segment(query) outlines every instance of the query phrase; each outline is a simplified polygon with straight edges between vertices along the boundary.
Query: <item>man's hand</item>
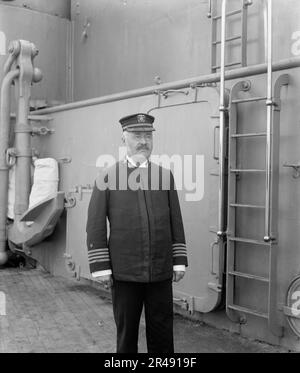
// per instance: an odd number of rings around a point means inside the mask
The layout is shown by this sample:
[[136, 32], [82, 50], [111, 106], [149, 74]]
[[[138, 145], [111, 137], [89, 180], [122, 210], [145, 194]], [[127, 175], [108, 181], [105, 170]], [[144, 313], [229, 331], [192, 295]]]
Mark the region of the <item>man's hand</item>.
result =
[[174, 282], [178, 282], [184, 277], [185, 273], [185, 271], [173, 271], [173, 280]]
[[113, 282], [112, 275], [106, 275], [102, 276], [96, 277], [96, 281], [102, 284], [103, 286], [104, 284], [105, 289], [111, 289], [111, 288], [113, 284]]

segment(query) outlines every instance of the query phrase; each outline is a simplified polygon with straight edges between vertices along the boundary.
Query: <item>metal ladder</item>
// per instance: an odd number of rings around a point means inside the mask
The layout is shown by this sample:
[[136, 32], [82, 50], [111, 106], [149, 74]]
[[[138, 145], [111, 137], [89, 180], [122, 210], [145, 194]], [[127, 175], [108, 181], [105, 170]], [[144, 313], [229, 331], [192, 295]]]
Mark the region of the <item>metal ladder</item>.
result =
[[[239, 93], [243, 91], [250, 91], [250, 81], [241, 81], [235, 84], [231, 90], [229, 104], [229, 151], [228, 174], [228, 207], [227, 232], [227, 250], [226, 277], [227, 281], [226, 304], [226, 311], [229, 318], [236, 322], [245, 323], [247, 314], [263, 318], [268, 320], [269, 327], [273, 334], [278, 336], [282, 336], [282, 327], [278, 324], [277, 313], [277, 259], [278, 201], [279, 167], [280, 112], [280, 95], [281, 87], [288, 84], [289, 80], [288, 75], [284, 74], [278, 77], [274, 85], [274, 93], [272, 86], [272, 2], [267, 0], [267, 24], [268, 28], [267, 45], [267, 97], [254, 97], [240, 98]], [[239, 127], [237, 115], [238, 111], [237, 106], [249, 103], [257, 103], [265, 101], [267, 112], [267, 127], [265, 132], [259, 132], [249, 131], [241, 133]], [[257, 139], [262, 137], [266, 139], [265, 169], [247, 169], [239, 167], [237, 147], [237, 141], [243, 142], [245, 138], [253, 142]], [[253, 177], [262, 173], [265, 177], [265, 205], [237, 202], [237, 185], [238, 175], [247, 174]], [[241, 278], [267, 284], [267, 310], [264, 311], [237, 304], [237, 289], [243, 290], [242, 286], [237, 283]], [[263, 250], [268, 250], [268, 261], [267, 276], [260, 276], [240, 270], [238, 266], [237, 250], [245, 250], [241, 244], [259, 247], [260, 256]], [[237, 236], [237, 214], [238, 208], [242, 215], [244, 211], [255, 210], [264, 210], [264, 236], [255, 238], [241, 237]], [[243, 224], [245, 224], [246, 213]]]
[[[231, 89], [229, 106], [229, 141], [228, 190], [228, 214], [227, 237], [227, 253], [226, 276], [227, 280], [226, 309], [229, 318], [236, 322], [243, 323], [247, 322], [245, 314], [249, 314], [263, 318], [268, 320], [270, 330], [279, 337], [282, 333], [282, 328], [278, 325], [277, 316], [276, 288], [277, 278], [277, 224], [278, 200], [279, 154], [280, 118], [280, 95], [281, 87], [288, 84], [288, 75], [284, 74], [275, 81], [274, 94], [272, 101], [272, 119], [270, 131], [262, 132], [254, 132], [240, 133], [237, 116], [238, 109], [237, 105], [245, 105], [248, 103], [257, 103], [266, 101], [268, 97], [255, 97], [239, 98], [239, 93], [250, 89], [250, 81], [241, 81], [235, 84]], [[270, 169], [245, 169], [239, 168], [237, 156], [237, 141], [241, 142], [245, 139], [251, 139], [250, 142], [262, 137], [266, 139], [266, 151], [270, 153], [271, 158]], [[237, 200], [237, 185], [238, 175], [247, 173], [254, 177], [258, 174], [262, 173], [266, 175], [267, 182], [269, 170], [271, 175], [269, 189], [266, 185], [265, 205], [242, 203]], [[236, 303], [235, 296], [236, 282], [237, 278], [241, 278], [264, 283], [268, 286], [267, 303], [267, 311], [263, 312], [259, 310], [241, 306]], [[252, 239], [237, 236], [236, 232], [237, 224], [237, 209], [240, 209], [242, 215], [243, 211], [256, 210], [264, 210], [265, 212], [269, 209], [270, 213], [270, 220], [266, 228], [264, 237], [259, 237]], [[236, 260], [237, 250], [245, 250], [245, 248], [238, 246], [242, 244], [251, 245], [260, 247], [262, 251], [268, 249], [268, 275], [265, 277], [243, 272], [238, 269]]]
[[[225, 67], [242, 66], [242, 67], [247, 66], [247, 16], [248, 6], [253, 4], [251, 0], [241, 0], [241, 9], [239, 9], [226, 13], [226, 20], [230, 17], [240, 14], [241, 16], [241, 34], [232, 36], [230, 37], [226, 37], [225, 43], [229, 43], [237, 40], [241, 40], [241, 60], [232, 62], [226, 64]], [[213, 0], [209, 0], [209, 10], [207, 15], [211, 20], [211, 26], [212, 30], [211, 35], [212, 35], [211, 46], [211, 72], [214, 73], [222, 66], [217, 65], [217, 51], [218, 45], [221, 45], [222, 41], [217, 39], [217, 33], [218, 21], [222, 19], [222, 15], [213, 15], [213, 9], [215, 9], [215, 6], [213, 6]]]

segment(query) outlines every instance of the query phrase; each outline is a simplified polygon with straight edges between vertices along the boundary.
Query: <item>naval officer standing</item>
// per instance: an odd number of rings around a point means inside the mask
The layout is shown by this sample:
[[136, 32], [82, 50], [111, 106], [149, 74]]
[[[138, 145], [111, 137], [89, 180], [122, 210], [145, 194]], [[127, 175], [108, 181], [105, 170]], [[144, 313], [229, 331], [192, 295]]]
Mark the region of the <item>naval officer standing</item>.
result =
[[[117, 329], [117, 353], [136, 353], [138, 349], [138, 335], [141, 313], [144, 306], [145, 314], [147, 347], [149, 353], [174, 353], [173, 334], [173, 308], [172, 279], [177, 283], [184, 275], [187, 264], [187, 256], [185, 238], [180, 207], [172, 172], [150, 161], [153, 145], [154, 117], [147, 114], [139, 113], [125, 117], [120, 120], [123, 132], [122, 139], [127, 149], [127, 157], [101, 172], [96, 181], [88, 209], [87, 232], [87, 242], [89, 263], [92, 276], [112, 290], [113, 311]], [[107, 225], [109, 221], [109, 237], [107, 237]]]

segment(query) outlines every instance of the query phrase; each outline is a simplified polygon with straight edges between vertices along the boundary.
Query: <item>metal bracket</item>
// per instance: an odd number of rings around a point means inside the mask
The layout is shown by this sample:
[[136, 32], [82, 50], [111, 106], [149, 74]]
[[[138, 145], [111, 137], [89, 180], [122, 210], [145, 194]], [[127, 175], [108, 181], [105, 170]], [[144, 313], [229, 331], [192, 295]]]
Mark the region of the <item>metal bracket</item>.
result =
[[6, 163], [9, 168], [15, 165], [16, 161], [17, 153], [16, 148], [8, 148], [6, 152]]
[[82, 185], [76, 185], [73, 189], [69, 190], [69, 194], [74, 193], [78, 194], [79, 201], [80, 200], [82, 200], [83, 193], [91, 193], [93, 189], [92, 185], [88, 184], [84, 186]]
[[215, 82], [208, 83], [210, 82], [206, 83], [201, 83], [197, 84], [197, 83], [190, 84], [190, 88], [193, 89], [199, 88], [212, 87], [217, 87], [217, 83]]
[[163, 91], [159, 91], [159, 92], [166, 100], [170, 95], [171, 94], [183, 94], [187, 96], [189, 93], [189, 91], [177, 90], [170, 89], [170, 90]]
[[91, 26], [91, 23], [88, 17], [86, 17], [85, 22], [83, 26], [82, 39], [84, 40], [88, 38], [89, 34], [90, 33], [88, 33]]
[[218, 245], [219, 241], [220, 240], [215, 240], [217, 241], [212, 242], [210, 246], [211, 252], [211, 274], [213, 275], [217, 275], [217, 274], [214, 270], [214, 247]]
[[54, 129], [50, 129], [46, 127], [39, 127], [41, 128], [34, 127], [33, 129], [32, 127], [31, 133], [32, 131], [32, 136], [36, 135], [41, 136], [45, 136], [49, 134], [54, 134], [55, 132], [55, 130]]
[[288, 167], [293, 168], [293, 173], [292, 177], [295, 179], [299, 178], [300, 176], [300, 164], [291, 164], [285, 163], [284, 162], [283, 167]]
[[63, 256], [65, 259], [65, 263], [67, 271], [71, 274], [71, 276], [76, 278], [77, 281], [80, 281], [80, 277], [81, 269], [80, 265], [76, 265], [75, 261], [73, 260], [72, 259], [72, 255], [67, 253], [66, 252]]
[[[217, 83], [203, 83], [197, 84], [195, 83], [190, 85], [190, 89], [195, 91], [194, 102], [198, 102], [198, 89], [203, 88], [210, 87], [208, 88], [213, 88], [217, 87]], [[208, 102], [207, 100], [206, 102]]]
[[72, 158], [67, 156], [65, 157], [59, 158], [56, 160], [60, 163], [67, 164], [65, 163], [70, 163], [72, 162]]
[[183, 309], [187, 311], [191, 314], [195, 313], [194, 312], [194, 298], [195, 297], [191, 296], [186, 297], [188, 298], [184, 297], [181, 298], [173, 297], [173, 302], [179, 306]]
[[215, 283], [211, 282], [210, 282], [206, 285], [208, 285], [208, 288], [218, 293], [221, 293], [222, 291], [222, 285], [220, 284]]

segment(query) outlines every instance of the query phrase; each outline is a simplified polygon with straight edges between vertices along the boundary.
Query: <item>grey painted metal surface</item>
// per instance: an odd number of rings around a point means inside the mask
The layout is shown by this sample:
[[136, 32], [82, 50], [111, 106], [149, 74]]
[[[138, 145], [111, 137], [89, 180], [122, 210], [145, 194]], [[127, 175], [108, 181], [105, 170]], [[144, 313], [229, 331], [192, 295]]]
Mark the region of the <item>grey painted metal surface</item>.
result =
[[[67, 102], [67, 73], [69, 70], [69, 62], [67, 59], [68, 54], [67, 35], [68, 31], [71, 26], [69, 20], [56, 17], [43, 13], [33, 11], [23, 8], [8, 6], [0, 3], [0, 81], [4, 75], [2, 75], [3, 67], [8, 55], [8, 45], [13, 40], [28, 40], [34, 43], [39, 50], [39, 54], [36, 60], [44, 75], [43, 81], [36, 86], [32, 93], [31, 100], [43, 100], [49, 102]], [[13, 105], [12, 112], [15, 109]]]
[[[210, 22], [206, 16], [207, 10], [207, 2], [196, 0], [101, 0], [73, 0], [72, 5], [72, 19], [74, 23], [74, 89], [76, 101], [113, 93], [153, 85], [155, 76], [160, 76], [163, 83], [186, 78], [210, 72], [210, 57], [207, 51], [210, 34]], [[83, 34], [86, 29], [87, 35]]]
[[15, 7], [24, 8], [38, 12], [45, 13], [47, 14], [64, 18], [70, 18], [71, 0], [50, 0], [52, 1], [46, 0], [15, 0], [5, 1], [1, 0], [0, 5], [3, 5]]
[[[152, 85], [156, 76], [160, 76], [163, 83], [190, 78], [199, 75], [208, 74], [210, 70], [211, 20], [207, 18], [208, 2], [195, 0], [101, 0], [72, 0], [72, 19], [74, 23], [74, 88], [76, 101]], [[299, 28], [300, 4], [298, 0], [273, 0], [273, 16], [277, 23], [273, 33], [274, 45], [274, 61], [289, 58], [299, 54]], [[257, 0], [248, 8], [247, 37], [247, 66], [265, 63], [265, 31], [263, 1]], [[229, 43], [226, 64], [240, 59], [241, 49], [240, 40]], [[239, 14], [229, 19], [226, 36], [241, 34]], [[241, 5], [241, 0], [229, 0], [228, 11], [239, 9]], [[216, 14], [220, 14], [221, 1], [214, 1], [219, 6], [215, 10]], [[220, 61], [219, 51], [215, 60]], [[86, 29], [87, 37], [83, 36]], [[218, 39], [221, 31], [218, 30]]]

